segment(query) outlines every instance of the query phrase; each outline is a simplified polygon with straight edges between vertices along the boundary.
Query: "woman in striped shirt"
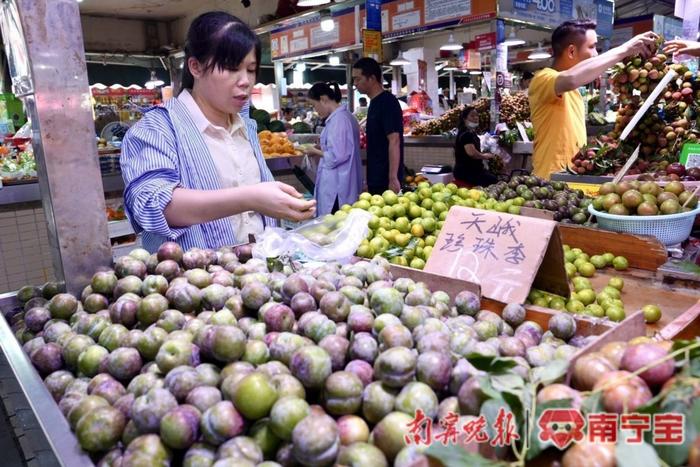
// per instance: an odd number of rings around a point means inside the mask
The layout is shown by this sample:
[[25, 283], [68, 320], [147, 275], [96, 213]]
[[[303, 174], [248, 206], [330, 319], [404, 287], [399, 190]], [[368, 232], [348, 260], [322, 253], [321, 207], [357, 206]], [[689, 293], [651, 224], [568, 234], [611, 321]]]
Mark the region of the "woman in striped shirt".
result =
[[136, 231], [143, 232], [143, 246], [153, 252], [163, 241], [175, 240], [184, 248], [214, 248], [248, 241], [249, 235], [260, 234], [265, 226], [275, 225], [277, 218], [299, 221], [315, 217], [315, 201], [305, 201], [293, 187], [274, 181], [262, 155], [257, 135], [257, 125], [249, 116], [249, 99], [260, 61], [260, 44], [255, 34], [237, 18], [225, 12], [210, 12], [195, 18], [188, 32], [181, 93], [163, 106], [151, 109], [137, 125], [130, 129], [124, 140], [120, 162], [126, 187], [124, 193], [126, 212]]

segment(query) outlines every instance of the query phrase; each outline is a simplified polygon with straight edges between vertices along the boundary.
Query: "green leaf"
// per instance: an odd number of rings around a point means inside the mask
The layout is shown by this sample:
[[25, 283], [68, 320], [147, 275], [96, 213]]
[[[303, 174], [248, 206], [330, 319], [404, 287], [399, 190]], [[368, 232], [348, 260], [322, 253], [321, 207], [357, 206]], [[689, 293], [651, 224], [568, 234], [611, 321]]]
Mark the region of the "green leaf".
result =
[[[653, 447], [646, 443], [634, 444], [630, 444], [621, 439], [616, 446], [615, 451], [617, 467], [657, 467], [659, 464], [658, 456]], [[628, 438], [625, 436], [625, 440]]]
[[[692, 345], [697, 344], [698, 338], [693, 340], [675, 340], [672, 349], [673, 352], [683, 349]], [[692, 360], [696, 359], [700, 359], [700, 347], [690, 350], [689, 355]], [[682, 361], [686, 359], [686, 355], [682, 353], [676, 356], [676, 361]]]
[[492, 375], [490, 378], [491, 382], [491, 386], [496, 390], [501, 392], [510, 391], [515, 391], [522, 390], [524, 386], [524, 381], [522, 377], [518, 375], [510, 373], [512, 374], [502, 374]]
[[520, 435], [523, 440], [525, 435], [523, 431], [524, 427], [523, 423], [525, 416], [525, 411], [523, 403], [523, 392], [515, 393], [506, 391], [502, 393], [503, 398], [509, 406], [515, 417], [516, 422]]
[[499, 411], [502, 407], [507, 412], [509, 411], [509, 407], [505, 400], [498, 398], [500, 399], [490, 399], [483, 403], [480, 410], [480, 415], [484, 416], [487, 422], [486, 430], [489, 436], [489, 440], [495, 440], [496, 431], [494, 427]]
[[690, 361], [689, 370], [689, 375], [693, 377], [700, 377], [700, 358], [697, 358]]
[[553, 361], [542, 367], [535, 367], [532, 371], [531, 381], [536, 384], [548, 385], [553, 383], [565, 375], [569, 368], [569, 364], [568, 360], [558, 359]]
[[693, 403], [690, 413], [689, 419], [692, 425], [700, 433], [700, 399], [696, 399]]
[[473, 366], [479, 370], [491, 373], [504, 373], [508, 370], [518, 365], [517, 362], [510, 358], [505, 358], [482, 355], [477, 353], [471, 353], [466, 356], [466, 358]]
[[484, 458], [476, 453], [468, 452], [458, 445], [451, 444], [446, 446], [441, 443], [433, 443], [425, 452], [426, 455], [438, 460], [446, 467], [460, 467], [464, 466], [485, 467], [504, 467], [508, 465], [503, 462], [494, 461]]
[[544, 410], [551, 408], [568, 408], [572, 407], [571, 401], [569, 398], [564, 400], [552, 400], [536, 406], [535, 415], [532, 426], [530, 428], [529, 446], [526, 457], [526, 460], [531, 460], [538, 456], [541, 452], [550, 447], [554, 446], [551, 441], [544, 442], [539, 439], [540, 429], [538, 421]]
[[585, 416], [585, 414], [600, 413], [605, 412], [602, 402], [602, 391], [598, 391], [593, 393], [584, 399], [581, 408], [581, 410]]
[[495, 399], [501, 399], [501, 393], [492, 387], [491, 382], [489, 375], [482, 375], [478, 377], [480, 390], [490, 398]]
[[[700, 431], [698, 429], [695, 424], [695, 420], [700, 417], [700, 400], [696, 400], [691, 409], [686, 401], [678, 399], [664, 402], [658, 413], [685, 413], [684, 438], [684, 443], [680, 444], [670, 445], [654, 444], [654, 446], [659, 457], [670, 466], [680, 466], [687, 463], [690, 447], [692, 443]], [[650, 431], [646, 433], [645, 439], [648, 443], [653, 444], [653, 432]]]

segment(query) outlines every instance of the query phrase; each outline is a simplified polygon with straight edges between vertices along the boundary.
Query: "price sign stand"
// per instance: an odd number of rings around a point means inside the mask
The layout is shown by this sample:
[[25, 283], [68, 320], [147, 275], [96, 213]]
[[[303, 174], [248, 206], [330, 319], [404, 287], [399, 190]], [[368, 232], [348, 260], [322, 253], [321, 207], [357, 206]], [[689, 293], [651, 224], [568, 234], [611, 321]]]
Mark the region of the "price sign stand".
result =
[[483, 296], [505, 303], [517, 302], [524, 303], [532, 286], [568, 298], [570, 291], [565, 269], [562, 245], [557, 225], [555, 221], [455, 206], [449, 212], [424, 271], [479, 284]]

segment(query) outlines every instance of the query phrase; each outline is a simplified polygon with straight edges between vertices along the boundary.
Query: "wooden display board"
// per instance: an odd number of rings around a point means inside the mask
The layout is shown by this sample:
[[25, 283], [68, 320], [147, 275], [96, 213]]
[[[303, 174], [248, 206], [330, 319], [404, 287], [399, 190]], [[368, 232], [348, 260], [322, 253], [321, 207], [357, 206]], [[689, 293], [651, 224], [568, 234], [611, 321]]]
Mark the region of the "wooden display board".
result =
[[562, 246], [556, 222], [464, 207], [454, 206], [450, 210], [425, 268], [429, 272], [480, 284], [483, 296], [505, 303], [515, 302], [523, 304], [533, 286], [563, 296], [569, 296], [570, 290], [564, 266]]

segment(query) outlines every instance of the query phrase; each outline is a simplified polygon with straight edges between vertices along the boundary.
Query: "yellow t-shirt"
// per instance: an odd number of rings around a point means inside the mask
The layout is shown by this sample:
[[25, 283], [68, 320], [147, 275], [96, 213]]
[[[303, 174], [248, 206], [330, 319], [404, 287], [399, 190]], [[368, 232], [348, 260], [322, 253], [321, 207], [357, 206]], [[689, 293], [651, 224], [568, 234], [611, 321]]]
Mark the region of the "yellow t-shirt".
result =
[[555, 82], [559, 72], [551, 68], [545, 68], [534, 75], [529, 88], [529, 102], [533, 127], [535, 132], [533, 162], [533, 174], [546, 179], [550, 178], [551, 174], [565, 169], [573, 157], [586, 142], [585, 113], [583, 99], [577, 90], [569, 91], [558, 97], [555, 92]]

